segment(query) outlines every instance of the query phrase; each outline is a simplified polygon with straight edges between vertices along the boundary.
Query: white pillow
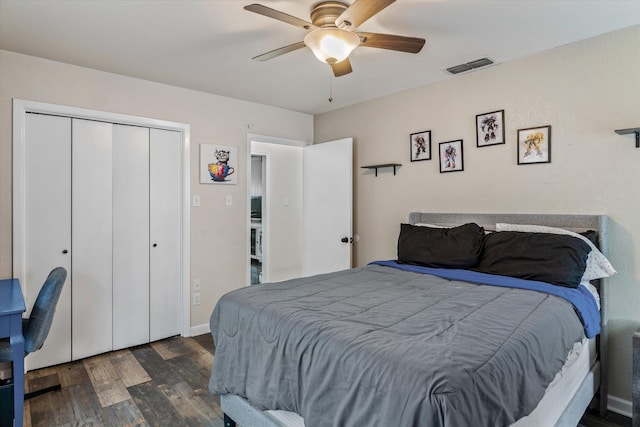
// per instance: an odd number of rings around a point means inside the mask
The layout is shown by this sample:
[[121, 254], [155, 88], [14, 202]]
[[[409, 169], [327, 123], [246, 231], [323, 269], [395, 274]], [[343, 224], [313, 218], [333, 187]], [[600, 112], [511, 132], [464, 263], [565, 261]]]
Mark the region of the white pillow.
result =
[[426, 227], [433, 228], [446, 228], [446, 227], [433, 224], [423, 223], [417, 223], [413, 225], [416, 226]]
[[496, 231], [508, 231], [531, 232], [569, 235], [580, 239], [584, 241], [591, 247], [591, 251], [588, 256], [587, 265], [582, 278], [582, 282], [608, 277], [616, 273], [616, 271], [607, 259], [595, 246], [588, 238], [577, 233], [564, 229], [552, 227], [536, 225], [524, 225], [518, 224], [496, 223]]

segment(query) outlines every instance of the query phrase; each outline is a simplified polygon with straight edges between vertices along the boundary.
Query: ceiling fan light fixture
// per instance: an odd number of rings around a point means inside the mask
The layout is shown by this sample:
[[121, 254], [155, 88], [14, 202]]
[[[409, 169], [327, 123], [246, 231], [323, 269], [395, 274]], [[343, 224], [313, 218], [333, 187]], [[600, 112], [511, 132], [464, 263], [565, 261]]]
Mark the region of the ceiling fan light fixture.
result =
[[350, 31], [344, 30], [337, 28], [319, 28], [307, 34], [304, 39], [304, 43], [311, 49], [316, 57], [322, 62], [331, 64], [341, 62], [350, 56], [351, 52], [360, 45], [360, 37], [356, 34]]

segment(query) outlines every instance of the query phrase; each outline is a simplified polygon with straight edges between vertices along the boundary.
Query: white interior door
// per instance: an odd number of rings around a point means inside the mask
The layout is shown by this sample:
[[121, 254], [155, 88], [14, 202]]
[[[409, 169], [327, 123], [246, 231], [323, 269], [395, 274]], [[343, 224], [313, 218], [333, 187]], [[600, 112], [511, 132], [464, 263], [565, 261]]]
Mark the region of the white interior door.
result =
[[114, 350], [149, 342], [149, 133], [149, 128], [133, 126], [114, 125], [113, 130], [113, 308], [113, 346]]
[[25, 277], [20, 277], [25, 290], [27, 307], [30, 311], [47, 276], [52, 269], [58, 266], [64, 267], [68, 273], [48, 337], [40, 350], [31, 354], [26, 360], [26, 365], [29, 370], [71, 361], [71, 355], [71, 157], [71, 118], [37, 114], [27, 114], [26, 118], [24, 151], [25, 171], [24, 185], [25, 207], [25, 242], [24, 247]]
[[153, 341], [180, 334], [181, 252], [181, 180], [182, 174], [181, 137], [179, 132], [155, 129], [151, 129], [150, 134], [150, 297], [150, 340]]
[[108, 123], [78, 119], [72, 119], [72, 239], [72, 273], [73, 277], [72, 300], [72, 359], [75, 360], [112, 350], [112, 124]]
[[303, 151], [303, 265], [302, 272], [306, 276], [351, 268], [352, 209], [352, 137], [340, 140], [307, 146]]

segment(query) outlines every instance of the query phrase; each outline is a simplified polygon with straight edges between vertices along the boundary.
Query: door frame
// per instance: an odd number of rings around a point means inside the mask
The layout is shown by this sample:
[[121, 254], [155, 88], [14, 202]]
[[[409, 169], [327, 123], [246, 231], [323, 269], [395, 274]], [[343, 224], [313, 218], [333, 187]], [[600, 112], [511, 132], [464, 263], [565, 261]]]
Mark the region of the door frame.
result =
[[25, 277], [26, 267], [25, 241], [26, 237], [25, 208], [25, 172], [26, 113], [37, 113], [129, 125], [177, 131], [181, 134], [182, 150], [182, 166], [181, 255], [181, 335], [186, 337], [191, 336], [190, 311], [190, 153], [190, 128], [189, 124], [82, 108], [73, 107], [13, 98], [13, 126], [12, 140], [13, 154], [12, 158], [13, 196], [13, 249], [12, 253], [13, 263], [13, 276], [19, 278]]

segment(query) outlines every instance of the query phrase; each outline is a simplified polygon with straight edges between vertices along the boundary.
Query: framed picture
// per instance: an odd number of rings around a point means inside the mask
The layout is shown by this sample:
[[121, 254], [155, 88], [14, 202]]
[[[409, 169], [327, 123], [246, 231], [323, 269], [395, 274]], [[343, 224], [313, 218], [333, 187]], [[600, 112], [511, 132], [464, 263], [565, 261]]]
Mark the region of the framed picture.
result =
[[200, 144], [200, 183], [205, 184], [237, 184], [238, 169], [237, 171], [238, 159], [237, 148], [235, 147], [207, 144]]
[[416, 161], [429, 160], [431, 159], [431, 130], [424, 131], [410, 134], [410, 146], [411, 160], [412, 162]]
[[504, 110], [500, 110], [498, 111], [482, 114], [476, 116], [477, 147], [482, 147], [501, 144], [505, 144]]
[[440, 173], [460, 171], [464, 171], [463, 162], [463, 140], [456, 140], [439, 143], [439, 151]]
[[537, 127], [518, 130], [518, 145], [517, 149], [518, 157], [518, 164], [526, 164], [547, 163], [551, 163], [551, 125]]

